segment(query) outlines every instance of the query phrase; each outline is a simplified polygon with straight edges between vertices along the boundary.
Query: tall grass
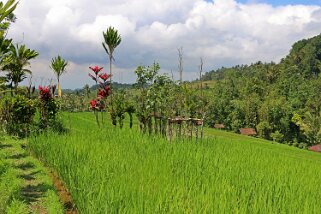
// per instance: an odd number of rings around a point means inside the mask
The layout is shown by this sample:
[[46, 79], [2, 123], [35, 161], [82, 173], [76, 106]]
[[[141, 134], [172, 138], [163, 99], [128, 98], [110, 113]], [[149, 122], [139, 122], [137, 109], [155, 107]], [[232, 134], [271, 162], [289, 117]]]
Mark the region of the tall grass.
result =
[[128, 213], [232, 213], [319, 213], [321, 209], [320, 203], [321, 193], [320, 183], [321, 171], [321, 155], [280, 145], [273, 145], [262, 142], [260, 143], [249, 140], [225, 137], [210, 138], [198, 144], [187, 142], [178, 142], [170, 143], [161, 138], [144, 136], [135, 131], [127, 129], [121, 130], [110, 127], [98, 129], [92, 115], [82, 114], [69, 114], [67, 121], [72, 128], [71, 133], [66, 135], [47, 134], [30, 138], [29, 144], [34, 153], [52, 167], [56, 169], [69, 188], [80, 213], [113, 213], [117, 212]]

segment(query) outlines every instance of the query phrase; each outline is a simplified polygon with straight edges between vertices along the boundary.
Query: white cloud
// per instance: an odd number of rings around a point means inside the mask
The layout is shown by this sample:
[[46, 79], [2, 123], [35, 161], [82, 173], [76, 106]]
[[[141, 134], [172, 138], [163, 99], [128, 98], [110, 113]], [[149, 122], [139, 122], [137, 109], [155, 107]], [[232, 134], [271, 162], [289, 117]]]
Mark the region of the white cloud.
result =
[[228, 66], [249, 63], [257, 61], [278, 61], [287, 54], [292, 44], [297, 40], [317, 35], [321, 26], [321, 7], [317, 6], [291, 5], [275, 7], [254, 1], [249, 4], [238, 3], [234, 0], [216, 0], [209, 2], [202, 0], [131, 0], [98, 0], [94, 1], [84, 0], [59, 0], [53, 1], [31, 0], [22, 0], [16, 11], [18, 19], [12, 26], [9, 35], [19, 42], [23, 41], [31, 48], [40, 51], [40, 57], [33, 62], [34, 74], [40, 76], [45, 73], [50, 73], [49, 64], [51, 58], [59, 54], [71, 62], [69, 73], [62, 77], [62, 87], [80, 87], [91, 81], [87, 76], [88, 66], [96, 64], [107, 67], [107, 57], [101, 45], [102, 39], [102, 32], [111, 25], [118, 29], [122, 37], [122, 42], [115, 52], [115, 81], [133, 82], [136, 78], [133, 71], [138, 64], [150, 64], [155, 60], [160, 62], [163, 71], [177, 71], [177, 48], [182, 46], [184, 50], [184, 78], [188, 79], [195, 78], [200, 56], [204, 58], [205, 67], [209, 70], [222, 66]]
[[101, 44], [102, 36], [102, 32], [106, 30], [107, 26], [112, 26], [118, 30], [121, 35], [123, 39], [130, 36], [135, 33], [136, 24], [135, 23], [130, 21], [128, 18], [121, 15], [110, 15], [106, 16], [97, 16], [94, 22], [92, 23], [88, 23], [80, 25], [77, 29], [74, 29], [73, 34], [76, 38], [77, 38], [82, 42], [91, 42], [95, 44], [99, 43], [100, 44]]

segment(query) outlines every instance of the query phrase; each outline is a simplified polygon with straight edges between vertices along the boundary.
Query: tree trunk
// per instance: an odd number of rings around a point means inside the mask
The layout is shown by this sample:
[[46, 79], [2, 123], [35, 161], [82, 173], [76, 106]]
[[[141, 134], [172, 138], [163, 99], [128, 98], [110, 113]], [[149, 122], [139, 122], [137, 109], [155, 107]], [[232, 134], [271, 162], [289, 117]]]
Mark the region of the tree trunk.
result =
[[151, 135], [153, 131], [152, 122], [152, 118], [150, 117], [149, 116], [148, 120], [147, 124], [148, 122], [148, 127], [149, 135]]
[[[112, 56], [110, 52], [109, 58], [109, 62], [110, 76], [110, 87], [112, 90]], [[111, 111], [114, 112], [113, 103], [113, 90], [111, 93]], [[112, 121], [112, 123], [115, 127], [117, 122], [116, 121]]]
[[132, 128], [133, 124], [133, 117], [131, 113], [129, 113], [130, 121], [130, 128]]
[[61, 97], [62, 95], [60, 83], [59, 78], [58, 80], [58, 97]]

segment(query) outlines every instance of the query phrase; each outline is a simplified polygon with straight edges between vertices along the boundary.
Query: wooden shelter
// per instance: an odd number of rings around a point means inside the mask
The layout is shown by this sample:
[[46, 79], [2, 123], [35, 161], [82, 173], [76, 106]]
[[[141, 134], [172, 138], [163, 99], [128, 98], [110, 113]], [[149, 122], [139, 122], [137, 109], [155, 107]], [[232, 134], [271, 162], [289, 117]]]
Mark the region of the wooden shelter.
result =
[[203, 127], [204, 123], [203, 119], [193, 118], [187, 118], [179, 116], [177, 116], [173, 118], [168, 118], [168, 133], [167, 135], [169, 140], [171, 140], [175, 133], [176, 137], [188, 136], [189, 134], [189, 138], [192, 139], [193, 137], [193, 132], [195, 132], [195, 136], [196, 142], [198, 142], [199, 134], [199, 127], [200, 129], [200, 139], [204, 138], [203, 137]]
[[225, 127], [225, 125], [223, 124], [214, 124], [214, 128], [219, 129], [224, 129]]
[[241, 128], [239, 129], [240, 133], [240, 134], [250, 136], [256, 136], [257, 135], [257, 131], [256, 133], [255, 129], [251, 128]]

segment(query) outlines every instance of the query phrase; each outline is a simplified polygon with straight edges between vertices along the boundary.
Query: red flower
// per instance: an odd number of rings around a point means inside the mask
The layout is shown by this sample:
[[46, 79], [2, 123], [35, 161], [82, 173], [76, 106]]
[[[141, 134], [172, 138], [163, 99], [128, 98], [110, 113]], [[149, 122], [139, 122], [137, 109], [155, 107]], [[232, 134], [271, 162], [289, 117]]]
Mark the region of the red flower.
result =
[[51, 96], [50, 89], [48, 86], [42, 87], [43, 86], [39, 86], [40, 96], [41, 100], [47, 101], [48, 100], [52, 98]]
[[108, 95], [104, 89], [99, 89], [98, 94], [98, 98], [103, 99], [108, 96]]
[[107, 96], [108, 96], [112, 93], [111, 89], [109, 85], [108, 85], [104, 87], [104, 89], [106, 92]]
[[90, 108], [93, 110], [97, 108], [97, 100], [93, 99], [95, 100], [91, 100], [90, 103]]
[[96, 75], [104, 68], [102, 67], [95, 66], [93, 67], [89, 67]]
[[107, 80], [108, 79], [112, 76], [107, 74], [108, 73], [102, 73], [104, 74], [100, 74], [99, 77], [103, 80], [104, 80], [105, 83]]

